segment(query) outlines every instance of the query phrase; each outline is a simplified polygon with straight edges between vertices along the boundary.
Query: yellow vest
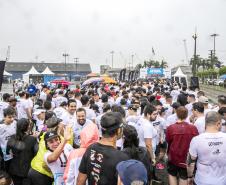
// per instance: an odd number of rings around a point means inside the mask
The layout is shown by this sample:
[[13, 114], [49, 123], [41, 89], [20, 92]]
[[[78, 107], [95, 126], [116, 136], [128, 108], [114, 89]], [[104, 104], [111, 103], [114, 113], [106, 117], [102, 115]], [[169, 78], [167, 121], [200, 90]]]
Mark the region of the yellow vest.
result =
[[[51, 171], [48, 167], [44, 160], [44, 156], [47, 151], [45, 144], [44, 137], [45, 133], [43, 133], [43, 134], [40, 138], [39, 147], [38, 151], [36, 155], [31, 162], [31, 166], [32, 168], [40, 173], [52, 178], [53, 178], [52, 172]], [[73, 143], [73, 132], [71, 131], [72, 136], [70, 141], [68, 143], [72, 145]], [[63, 139], [62, 135], [61, 137], [61, 141]]]
[[44, 137], [45, 133], [43, 133], [43, 134], [40, 138], [39, 147], [38, 151], [36, 155], [31, 162], [31, 166], [32, 168], [40, 173], [52, 178], [53, 178], [52, 172], [51, 171], [48, 167], [44, 160], [44, 155], [47, 151], [45, 144]]

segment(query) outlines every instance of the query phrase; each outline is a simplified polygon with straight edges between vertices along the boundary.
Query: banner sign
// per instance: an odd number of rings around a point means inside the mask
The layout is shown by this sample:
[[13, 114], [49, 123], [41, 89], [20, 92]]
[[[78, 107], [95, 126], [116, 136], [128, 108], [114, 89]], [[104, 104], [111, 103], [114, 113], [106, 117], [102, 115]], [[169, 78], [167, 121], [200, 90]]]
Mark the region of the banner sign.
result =
[[156, 76], [154, 77], [160, 76], [162, 76], [160, 77], [164, 76], [164, 73], [163, 68], [148, 68], [147, 71], [147, 75], [152, 77]]

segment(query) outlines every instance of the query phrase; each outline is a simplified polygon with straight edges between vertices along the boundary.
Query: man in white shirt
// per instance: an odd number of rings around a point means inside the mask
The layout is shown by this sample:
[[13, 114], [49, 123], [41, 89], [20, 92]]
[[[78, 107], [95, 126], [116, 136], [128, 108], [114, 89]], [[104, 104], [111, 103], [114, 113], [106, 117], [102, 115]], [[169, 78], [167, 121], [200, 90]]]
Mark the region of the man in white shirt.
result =
[[36, 131], [40, 132], [42, 131], [44, 127], [45, 115], [46, 110], [40, 107], [41, 108], [37, 108], [33, 114], [34, 116], [34, 118], [36, 122]]
[[80, 134], [83, 128], [89, 124], [93, 123], [92, 122], [91, 120], [87, 119], [86, 114], [86, 112], [84, 108], [80, 108], [76, 110], [76, 115], [77, 119], [73, 126], [74, 140], [74, 145], [77, 147], [79, 147], [81, 143], [80, 142]]
[[222, 126], [221, 131], [225, 133], [226, 133], [226, 107], [221, 107], [218, 112], [221, 116], [222, 118]]
[[158, 113], [155, 107], [151, 105], [146, 105], [145, 109], [144, 110], [144, 117], [139, 120], [138, 123], [138, 124], [142, 126], [142, 130], [139, 131], [142, 133], [138, 133], [139, 139], [139, 146], [141, 146], [146, 147], [150, 155], [152, 162], [155, 163], [155, 154], [156, 144], [157, 132], [156, 130], [151, 123], [152, 120], [153, 122], [156, 118], [158, 114]]
[[67, 110], [66, 111], [67, 107], [67, 103], [66, 102], [62, 102], [59, 107], [56, 108], [52, 111], [56, 114], [57, 118], [63, 119], [62, 118], [62, 116], [65, 114]]
[[90, 106], [89, 102], [90, 100], [88, 95], [85, 95], [81, 97], [81, 102], [83, 106], [81, 107], [85, 109], [86, 113], [86, 118], [94, 122], [94, 124], [96, 119], [96, 115], [94, 111], [95, 110], [90, 109], [89, 106]]
[[192, 114], [192, 104], [195, 103], [196, 99], [195, 100], [195, 95], [193, 94], [189, 94], [187, 98], [188, 104], [184, 106], [188, 109], [188, 116], [190, 117]]
[[179, 94], [180, 94], [179, 88], [180, 87], [176, 86], [175, 85], [174, 90], [172, 90], [170, 95], [172, 96], [173, 100], [173, 102], [176, 102]]
[[76, 123], [76, 117], [75, 113], [77, 108], [76, 100], [72, 99], [71, 98], [68, 102], [68, 104], [67, 111], [62, 115], [61, 119], [63, 120], [63, 124], [65, 125], [69, 125], [70, 124], [71, 126], [74, 125], [75, 121]]
[[220, 131], [221, 127], [221, 118], [219, 114], [213, 111], [209, 111], [206, 116], [206, 132], [199, 135], [193, 138], [190, 144], [188, 162], [188, 177], [190, 177], [190, 181], [193, 181], [193, 177], [195, 165], [196, 161], [196, 166], [197, 170], [196, 170], [194, 182], [198, 185], [226, 185], [226, 175], [225, 170], [226, 162], [225, 157], [226, 159], [226, 135]]
[[169, 116], [166, 118], [166, 127], [167, 127], [175, 123], [176, 123], [178, 118], [177, 119], [176, 111], [181, 105], [178, 103], [176, 102], [171, 105], [171, 106], [173, 109], [173, 111], [171, 115], [167, 115]]
[[47, 93], [48, 89], [47, 85], [43, 85], [42, 92], [41, 90], [40, 97], [39, 98], [44, 101], [46, 101], [47, 97]]
[[193, 103], [193, 105], [192, 109], [193, 115], [195, 119], [194, 125], [195, 125], [199, 133], [200, 134], [204, 132], [205, 132], [205, 123], [204, 108], [203, 104], [199, 102], [195, 102], [197, 103]]
[[6, 170], [8, 173], [9, 162], [13, 157], [12, 153], [11, 152], [7, 153], [6, 151], [7, 145], [7, 143], [10, 137], [16, 133], [16, 121], [14, 121], [15, 113], [15, 111], [11, 108], [6, 108], [3, 113], [4, 117], [3, 121], [0, 125], [0, 145], [3, 156], [4, 161]]
[[67, 104], [68, 100], [65, 96], [64, 98], [64, 92], [60, 90], [58, 93], [57, 97], [54, 99], [55, 106], [58, 107], [59, 107], [62, 102], [66, 102]]
[[3, 114], [3, 110], [7, 108], [9, 105], [8, 101], [10, 97], [10, 94], [6, 93], [4, 93], [2, 97], [3, 99], [4, 100], [0, 102], [0, 121], [4, 118]]
[[201, 102], [204, 106], [204, 115], [205, 115], [210, 111], [212, 110], [209, 108], [209, 102], [208, 98], [204, 96], [201, 96], [198, 98], [198, 102]]
[[82, 107], [81, 98], [81, 93], [79, 92], [75, 92], [75, 95], [74, 96], [77, 103], [77, 108], [81, 108]]
[[17, 103], [18, 119], [24, 118], [29, 119], [31, 119], [32, 118], [30, 110], [30, 104], [26, 99], [26, 94], [25, 92], [21, 92], [20, 94], [19, 92], [20, 99], [18, 103]]

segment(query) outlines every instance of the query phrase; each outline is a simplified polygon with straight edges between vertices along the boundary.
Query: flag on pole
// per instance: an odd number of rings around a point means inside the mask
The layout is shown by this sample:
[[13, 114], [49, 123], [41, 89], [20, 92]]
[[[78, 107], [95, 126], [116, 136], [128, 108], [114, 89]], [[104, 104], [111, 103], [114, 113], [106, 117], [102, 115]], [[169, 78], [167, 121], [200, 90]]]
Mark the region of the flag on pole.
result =
[[152, 49], [152, 54], [155, 55], [155, 52], [153, 46]]

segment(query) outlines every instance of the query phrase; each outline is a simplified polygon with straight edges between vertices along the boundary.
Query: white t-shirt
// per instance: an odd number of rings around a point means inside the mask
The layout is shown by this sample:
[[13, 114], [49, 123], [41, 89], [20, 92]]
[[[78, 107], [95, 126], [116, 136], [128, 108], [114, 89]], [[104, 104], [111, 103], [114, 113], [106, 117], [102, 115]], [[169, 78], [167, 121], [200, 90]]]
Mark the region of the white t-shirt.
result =
[[77, 109], [82, 107], [82, 104], [80, 100], [76, 99], [75, 98], [76, 101]]
[[190, 144], [189, 152], [193, 157], [197, 157], [197, 169], [195, 177], [195, 183], [199, 185], [225, 185], [226, 183], [226, 134], [221, 132], [217, 132], [219, 133], [203, 133], [193, 138]]
[[55, 102], [56, 107], [59, 107], [61, 103], [66, 102], [67, 104], [68, 100], [67, 98], [62, 96], [59, 96], [54, 99], [54, 104]]
[[192, 114], [192, 109], [193, 105], [192, 107], [193, 103], [190, 103], [184, 106], [187, 108], [188, 112], [188, 113], [189, 118]]
[[138, 124], [140, 124], [142, 128], [142, 130], [141, 130], [139, 135], [138, 136], [140, 135], [139, 141], [139, 146], [146, 147], [145, 140], [146, 139], [152, 139], [152, 142], [153, 152], [155, 152], [156, 146], [157, 131], [156, 130], [151, 123], [151, 122], [143, 118], [141, 118], [138, 122]]
[[46, 101], [47, 97], [47, 95], [43, 90], [40, 94], [40, 99], [44, 101]]
[[168, 117], [167, 116], [166, 123], [166, 127], [168, 127], [173, 124], [177, 122], [178, 119], [176, 113], [173, 114]]
[[86, 111], [86, 118], [90, 120], [95, 120], [96, 119], [96, 115], [94, 111], [94, 110], [91, 109], [87, 107], [83, 107]]
[[172, 90], [170, 95], [172, 96], [173, 102], [176, 102], [179, 94], [180, 94], [180, 91], [178, 90]]
[[4, 161], [7, 161], [13, 158], [13, 156], [10, 152], [10, 154], [6, 154], [7, 143], [10, 137], [11, 136], [15, 134], [16, 132], [16, 121], [12, 121], [14, 122], [9, 125], [7, 125], [3, 123], [4, 124], [0, 124], [0, 145], [3, 155]]
[[29, 98], [27, 99], [29, 106], [29, 108], [32, 109], [34, 105], [33, 101], [31, 101], [33, 100]]
[[44, 161], [45, 161], [47, 165], [50, 169], [53, 175], [54, 179], [54, 185], [64, 185], [63, 176], [65, 169], [67, 161], [67, 159], [70, 153], [73, 149], [73, 148], [70, 144], [66, 144], [64, 148], [64, 152], [62, 152], [60, 156], [55, 162], [49, 163], [47, 161], [48, 156], [52, 153], [51, 151], [47, 151], [44, 156]]
[[63, 124], [66, 125], [70, 124], [73, 125], [76, 123], [76, 114], [71, 115], [70, 113], [66, 111], [62, 116], [61, 119], [63, 120]]
[[41, 132], [44, 127], [44, 120], [41, 120], [37, 118], [36, 121], [36, 123], [37, 131]]
[[56, 108], [52, 111], [56, 114], [57, 118], [63, 119], [62, 118], [62, 116], [68, 111], [64, 108], [62, 107], [58, 107]]
[[74, 143], [79, 146], [80, 146], [80, 134], [83, 128], [87, 126], [89, 124], [93, 124], [93, 122], [91, 120], [87, 119], [86, 120], [86, 121], [84, 125], [81, 125], [77, 123], [77, 119], [73, 126], [74, 139]]
[[194, 124], [196, 127], [199, 133], [200, 134], [205, 132], [205, 117], [204, 116], [197, 118], [197, 119]]
[[9, 104], [6, 102], [0, 102], [0, 120], [3, 120], [4, 117], [3, 112], [4, 109], [8, 108]]
[[154, 141], [152, 142], [155, 142], [155, 146], [157, 146], [159, 143], [161, 138], [163, 138], [164, 132], [164, 127], [163, 129], [164, 124], [163, 126], [164, 123], [162, 122], [163, 120], [158, 116], [156, 120], [151, 122], [157, 133], [157, 135]]
[[22, 99], [21, 98], [17, 104], [18, 119], [25, 118], [27, 119], [28, 118], [27, 114], [26, 109], [30, 108], [30, 102], [29, 104], [28, 100]]
[[204, 115], [205, 115], [209, 112], [213, 110], [211, 109], [207, 108], [209, 109], [205, 109], [204, 111]]
[[[175, 112], [174, 114], [170, 115], [166, 120], [166, 128], [175, 123], [178, 121], [178, 118]], [[185, 122], [190, 123], [189, 118], [188, 116], [185, 121]]]

